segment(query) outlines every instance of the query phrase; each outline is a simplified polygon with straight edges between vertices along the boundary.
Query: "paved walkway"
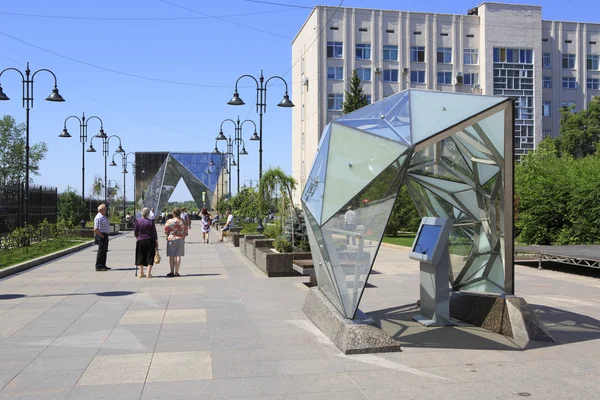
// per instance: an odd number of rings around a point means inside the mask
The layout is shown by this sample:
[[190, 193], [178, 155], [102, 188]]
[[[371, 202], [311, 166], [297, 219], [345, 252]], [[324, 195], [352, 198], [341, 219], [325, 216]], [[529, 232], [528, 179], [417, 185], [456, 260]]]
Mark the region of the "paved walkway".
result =
[[376, 355], [344, 356], [305, 317], [300, 309], [306, 293], [306, 277], [269, 279], [228, 243], [201, 244], [199, 230], [192, 228], [179, 278], [162, 278], [168, 270], [166, 259], [155, 270], [156, 279], [136, 279], [133, 264], [134, 239], [131, 233], [111, 240], [108, 262], [112, 272], [94, 272], [94, 247], [29, 271], [0, 281], [0, 399], [334, 399], [506, 399], [526, 397], [537, 399], [600, 399], [600, 321], [600, 282], [597, 278], [519, 267], [516, 280], [519, 293], [538, 306], [538, 312], [563, 344], [523, 351], [503, 337], [475, 328], [444, 328], [424, 329], [410, 320], [418, 294], [418, 265], [407, 258], [407, 252], [382, 248], [368, 289], [360, 307], [382, 322], [383, 328], [403, 343], [403, 353]]

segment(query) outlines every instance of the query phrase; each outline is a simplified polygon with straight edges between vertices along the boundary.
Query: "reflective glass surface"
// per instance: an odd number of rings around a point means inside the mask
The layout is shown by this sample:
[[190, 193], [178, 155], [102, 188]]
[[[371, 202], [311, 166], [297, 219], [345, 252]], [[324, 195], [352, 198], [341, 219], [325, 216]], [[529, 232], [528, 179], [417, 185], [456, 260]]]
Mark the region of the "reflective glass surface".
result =
[[[307, 217], [310, 243], [319, 287], [345, 317], [351, 318], [355, 315], [400, 186], [404, 183], [421, 216], [452, 218], [454, 223], [449, 240], [451, 270], [449, 274], [453, 289], [505, 293], [504, 241], [504, 212], [512, 212], [512, 205], [504, 209], [504, 149], [505, 137], [512, 139], [513, 126], [505, 126], [505, 108], [511, 106], [501, 97], [448, 93], [433, 91], [407, 90], [335, 119], [326, 129], [302, 196], [303, 205]], [[464, 122], [461, 129], [452, 127]], [[428, 147], [420, 147], [427, 140]]]

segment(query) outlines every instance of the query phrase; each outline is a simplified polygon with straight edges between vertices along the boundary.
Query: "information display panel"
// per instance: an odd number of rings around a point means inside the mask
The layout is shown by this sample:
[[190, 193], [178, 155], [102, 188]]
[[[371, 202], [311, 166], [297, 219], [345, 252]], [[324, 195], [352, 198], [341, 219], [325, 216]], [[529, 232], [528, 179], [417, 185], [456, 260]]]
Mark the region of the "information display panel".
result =
[[410, 253], [409, 257], [419, 261], [431, 264], [438, 262], [445, 247], [448, 241], [448, 237], [451, 230], [452, 224], [451, 219], [430, 217], [424, 217], [422, 220]]
[[437, 225], [424, 225], [421, 230], [417, 238], [411, 251], [417, 253], [428, 256], [428, 257], [432, 257], [434, 248], [439, 239], [440, 234], [442, 227]]

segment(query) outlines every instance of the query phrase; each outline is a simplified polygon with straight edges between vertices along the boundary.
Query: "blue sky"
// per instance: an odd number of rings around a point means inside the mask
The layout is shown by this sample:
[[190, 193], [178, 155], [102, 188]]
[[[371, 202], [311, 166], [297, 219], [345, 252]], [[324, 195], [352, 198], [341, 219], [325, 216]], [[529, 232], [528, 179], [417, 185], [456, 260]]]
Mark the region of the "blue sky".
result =
[[[316, 3], [306, 0], [282, 0], [278, 2], [300, 7], [290, 7], [239, 0], [212, 2], [181, 0], [143, 0], [93, 2], [68, 0], [58, 2], [5, 0], [0, 15], [0, 68], [19, 67], [22, 71], [27, 61], [32, 69], [49, 68], [57, 75], [60, 91], [67, 101], [63, 103], [51, 103], [43, 100], [52, 90], [52, 78], [46, 74], [39, 74], [35, 80], [35, 105], [31, 113], [31, 143], [46, 141], [49, 151], [41, 166], [41, 176], [33, 178], [36, 184], [55, 186], [61, 191], [71, 186], [81, 191], [81, 150], [77, 124], [70, 121], [68, 127], [73, 139], [58, 139], [65, 117], [72, 115], [100, 116], [107, 134], [118, 134], [126, 151], [212, 151], [221, 121], [227, 118], [253, 119], [258, 125], [258, 117], [253, 106], [255, 91], [250, 80], [241, 80], [240, 95], [247, 104], [240, 107], [228, 106], [236, 79], [243, 74], [258, 76], [263, 68], [265, 76], [282, 75], [291, 84], [291, 75], [291, 41]], [[269, 86], [268, 112], [264, 115], [263, 166], [279, 166], [291, 174], [291, 111], [275, 106], [283, 94], [283, 86]], [[471, 0], [416, 2], [345, 0], [341, 6], [377, 8], [464, 14], [479, 3]], [[543, 18], [573, 21], [600, 22], [600, 16], [588, 13], [598, 7], [590, 0], [574, 0], [566, 7], [563, 1], [546, 1], [536, 3], [543, 6]], [[0, 113], [13, 115], [20, 122], [25, 120], [25, 112], [21, 105], [21, 82], [17, 74], [6, 72], [0, 82], [10, 101], [0, 103]], [[247, 123], [243, 135], [249, 155], [242, 160], [241, 180], [256, 179], [258, 174], [258, 143], [246, 141], [253, 132]], [[104, 159], [100, 152], [86, 155], [86, 186], [88, 191], [95, 173], [103, 176]], [[120, 167], [109, 167], [109, 177], [122, 184], [123, 178]], [[190, 198], [186, 189], [179, 187], [171, 199], [184, 200]], [[133, 178], [131, 172], [127, 177], [128, 199], [133, 191]], [[90, 121], [89, 135], [95, 134], [100, 126]], [[233, 135], [233, 125], [225, 124], [224, 133]], [[118, 143], [111, 141], [111, 157]], [[94, 146], [100, 151], [100, 142], [94, 139]], [[335, 0], [327, 5], [336, 6], [341, 3]], [[136, 78], [133, 74], [152, 79]]]

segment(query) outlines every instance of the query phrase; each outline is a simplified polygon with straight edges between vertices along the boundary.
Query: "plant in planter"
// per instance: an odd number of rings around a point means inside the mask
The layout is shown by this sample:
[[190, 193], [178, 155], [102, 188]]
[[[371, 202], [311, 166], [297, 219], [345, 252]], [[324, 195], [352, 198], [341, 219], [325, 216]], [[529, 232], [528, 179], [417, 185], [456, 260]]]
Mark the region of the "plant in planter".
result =
[[286, 238], [282, 237], [278, 237], [275, 241], [274, 244], [274, 248], [280, 253], [291, 253], [294, 249], [292, 245]]

